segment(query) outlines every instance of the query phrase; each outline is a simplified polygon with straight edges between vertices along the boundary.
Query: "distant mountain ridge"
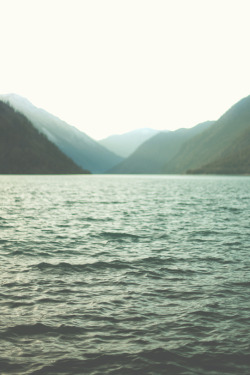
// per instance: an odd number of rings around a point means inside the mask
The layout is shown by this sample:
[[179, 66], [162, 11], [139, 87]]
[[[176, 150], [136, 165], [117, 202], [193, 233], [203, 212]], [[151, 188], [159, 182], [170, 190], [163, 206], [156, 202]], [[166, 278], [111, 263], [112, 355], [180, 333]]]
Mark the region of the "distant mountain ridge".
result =
[[160, 132], [146, 141], [131, 155], [126, 159], [108, 171], [108, 173], [123, 174], [151, 174], [162, 173], [162, 169], [166, 162], [171, 159], [176, 155], [177, 155], [185, 141], [209, 128], [214, 123], [211, 121], [207, 121], [189, 129], [179, 129], [175, 131]]
[[154, 129], [148, 128], [137, 129], [123, 134], [112, 135], [106, 138], [99, 141], [100, 144], [119, 155], [125, 158], [129, 156], [144, 142], [148, 139], [160, 132]]
[[185, 143], [176, 157], [166, 163], [163, 168], [164, 173], [187, 173], [242, 174], [250, 174], [249, 162], [250, 160], [250, 141], [248, 143], [250, 130], [250, 96], [244, 98], [234, 105], [215, 122], [213, 126]]
[[60, 150], [74, 161], [77, 165], [94, 173], [102, 173], [120, 162], [123, 158], [108, 150], [97, 142], [84, 133], [62, 120], [42, 109], [36, 107], [26, 99], [15, 94], [11, 94], [7, 95], [1, 95], [0, 99], [8, 103], [26, 116], [39, 131], [46, 135], [48, 139], [56, 145]]
[[250, 96], [244, 98], [234, 105], [216, 121], [212, 122], [206, 122], [189, 129], [180, 129], [173, 132], [164, 133], [160, 133], [154, 136], [145, 142], [131, 155], [126, 159], [111, 169], [108, 173], [144, 173], [186, 174], [184, 173], [203, 174], [250, 174]]
[[14, 110], [11, 106], [4, 102], [0, 101], [0, 174], [81, 174], [89, 172], [76, 165], [73, 161], [60, 151], [53, 143], [48, 140], [46, 136], [40, 133], [24, 115]]
[[[19, 155], [22, 159], [24, 154], [20, 153], [23, 147], [23, 151], [27, 148], [28, 152], [25, 165], [32, 161], [31, 153], [37, 160], [44, 159], [44, 167], [47, 171], [42, 172], [42, 164], [39, 164], [38, 173], [86, 173], [87, 169], [74, 169], [83, 166], [90, 166], [89, 170], [95, 173], [128, 174], [183, 174], [187, 173], [198, 174], [250, 174], [250, 96], [244, 98], [234, 105], [216, 121], [208, 121], [197, 125], [192, 128], [173, 131], [160, 132], [146, 139], [126, 160], [110, 151], [77, 129], [45, 111], [34, 106], [27, 100], [19, 96], [13, 94], [1, 96], [2, 113], [4, 113], [4, 104], [9, 103], [13, 108], [7, 105], [8, 110], [1, 118], [2, 133], [0, 155], [2, 160], [9, 160], [11, 166], [13, 159], [5, 143], [14, 151], [14, 156]], [[49, 150], [48, 155], [55, 155], [57, 167], [54, 172], [49, 168], [48, 161], [41, 156], [45, 149]], [[8, 173], [9, 168], [2, 163], [2, 173]], [[16, 113], [16, 120], [20, 127], [14, 127], [13, 113]], [[16, 134], [20, 139], [20, 141], [24, 146], [20, 147], [16, 144]], [[21, 136], [21, 128], [27, 136], [26, 142]], [[60, 170], [72, 170], [72, 172], [58, 172], [58, 165], [61, 165]], [[32, 142], [37, 146], [37, 150], [40, 154], [36, 154]], [[121, 140], [125, 145], [133, 142]], [[38, 137], [41, 142], [41, 148], [38, 147]], [[58, 159], [68, 156], [63, 162]], [[116, 146], [122, 148], [118, 140]], [[38, 131], [35, 136], [34, 130], [34, 126]], [[34, 173], [31, 168], [27, 173]], [[26, 125], [22, 125], [25, 121], [29, 121]], [[10, 129], [12, 129], [12, 139], [10, 135]], [[61, 151], [59, 156], [57, 146]], [[18, 116], [16, 110], [21, 111]], [[9, 129], [5, 126], [9, 122]], [[55, 165], [51, 159], [50, 164]], [[7, 113], [11, 118], [7, 119]], [[55, 147], [53, 152], [51, 146]], [[13, 139], [13, 148], [11, 143]]]

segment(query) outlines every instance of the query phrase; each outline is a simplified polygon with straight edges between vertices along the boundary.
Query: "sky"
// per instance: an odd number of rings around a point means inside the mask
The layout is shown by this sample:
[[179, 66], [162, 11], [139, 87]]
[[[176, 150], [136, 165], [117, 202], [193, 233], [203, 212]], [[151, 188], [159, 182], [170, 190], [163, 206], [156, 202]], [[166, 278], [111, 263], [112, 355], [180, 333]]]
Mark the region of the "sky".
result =
[[183, 127], [191, 127], [206, 120], [216, 120], [237, 101], [250, 94], [250, 54], [249, 50], [250, 30], [250, 0], [7, 0], [0, 0], [1, 19], [0, 24], [0, 81], [1, 85], [0, 94], [15, 93], [25, 97], [37, 106], [43, 108], [96, 139], [101, 139], [112, 134], [119, 134], [139, 128], [149, 127], [161, 130], [173, 130]]

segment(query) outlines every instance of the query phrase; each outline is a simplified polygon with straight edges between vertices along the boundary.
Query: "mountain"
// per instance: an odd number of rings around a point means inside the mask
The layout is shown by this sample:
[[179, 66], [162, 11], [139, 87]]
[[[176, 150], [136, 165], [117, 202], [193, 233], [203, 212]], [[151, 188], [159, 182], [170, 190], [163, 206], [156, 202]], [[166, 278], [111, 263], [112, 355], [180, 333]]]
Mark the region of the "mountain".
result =
[[45, 135], [41, 134], [24, 115], [16, 111], [6, 103], [0, 101], [0, 174], [75, 174], [90, 173], [78, 166], [64, 154], [51, 142], [47, 139]]
[[181, 129], [174, 131], [160, 132], [140, 145], [133, 154], [116, 166], [107, 172], [109, 173], [126, 174], [151, 174], [162, 173], [162, 169], [166, 162], [167, 161], [172, 159], [180, 150], [185, 141], [202, 132], [212, 126], [213, 122], [207, 121], [196, 126], [190, 129]]
[[165, 173], [193, 173], [242, 174], [249, 173], [250, 147], [249, 137], [250, 131], [250, 95], [237, 103], [233, 106], [215, 122], [213, 126], [185, 143], [179, 153], [170, 161], [166, 163], [163, 169]]
[[226, 155], [220, 157], [213, 162], [207, 164], [197, 169], [193, 170], [188, 170], [187, 173], [192, 174], [233, 174], [250, 175], [250, 130], [246, 130], [241, 136], [237, 138], [234, 144]]
[[141, 144], [159, 132], [158, 130], [147, 128], [141, 128], [143, 129], [138, 129], [119, 135], [112, 135], [106, 138], [99, 141], [99, 143], [107, 148], [111, 151], [125, 158], [132, 154]]
[[36, 107], [26, 99], [15, 94], [1, 95], [0, 99], [8, 103], [27, 117], [39, 131], [46, 135], [49, 140], [54, 143], [57, 147], [77, 164], [83, 168], [87, 169], [94, 173], [101, 173], [114, 166], [123, 160], [121, 157], [108, 150], [103, 146], [98, 143], [84, 133], [44, 110]]

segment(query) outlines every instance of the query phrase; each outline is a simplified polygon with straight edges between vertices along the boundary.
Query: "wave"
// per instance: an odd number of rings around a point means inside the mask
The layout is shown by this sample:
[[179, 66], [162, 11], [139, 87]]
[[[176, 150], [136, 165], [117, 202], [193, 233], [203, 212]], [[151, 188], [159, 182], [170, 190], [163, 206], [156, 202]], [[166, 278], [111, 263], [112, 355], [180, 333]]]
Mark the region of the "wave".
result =
[[123, 239], [131, 239], [136, 240], [141, 238], [141, 236], [134, 234], [123, 232], [103, 232], [98, 236], [103, 237], [109, 239], [114, 239], [118, 240]]
[[204, 257], [200, 257], [196, 260], [203, 262], [209, 263], [213, 263], [216, 262], [214, 263], [228, 264], [232, 263], [232, 264], [236, 261], [229, 259], [213, 256], [206, 256]]
[[[249, 360], [248, 356], [244, 354], [224, 353], [196, 354], [192, 356], [188, 354], [181, 354], [176, 351], [160, 348], [156, 348], [151, 350], [145, 350], [132, 352], [102, 353], [98, 354], [94, 353], [85, 353], [80, 357], [67, 355], [66, 357], [57, 359], [50, 363], [43, 366], [39, 365], [33, 366], [33, 371], [28, 373], [34, 375], [78, 375], [82, 374], [101, 375], [105, 374], [116, 375], [163, 375], [167, 374], [176, 375], [206, 375], [215, 374], [226, 375], [238, 373], [242, 375], [248, 375], [249, 366]], [[2, 361], [4, 370], [12, 368], [13, 371], [18, 370], [18, 366]], [[234, 366], [234, 371], [232, 368], [232, 363]], [[20, 371], [19, 373], [25, 374]]]
[[11, 374], [16, 374], [21, 373], [22, 367], [20, 364], [10, 361], [12, 360], [0, 358], [0, 367], [2, 374], [8, 373]]
[[1, 334], [1, 338], [7, 337], [20, 336], [31, 336], [36, 335], [57, 336], [62, 334], [69, 335], [76, 335], [84, 333], [88, 331], [88, 329], [86, 328], [73, 326], [61, 325], [57, 327], [53, 326], [49, 326], [41, 323], [34, 323], [36, 324], [18, 325], [8, 328], [3, 332]]
[[[179, 374], [185, 367], [180, 362], [182, 361], [179, 355], [163, 349], [155, 349], [150, 351], [144, 351], [133, 353], [119, 353], [111, 354], [107, 353], [99, 354], [86, 353], [82, 359], [73, 357], [56, 360], [52, 365], [43, 366], [43, 368], [33, 372], [32, 375], [53, 374], [95, 374], [99, 375], [108, 373], [114, 375], [130, 375], [141, 374], [145, 375], [154, 374], [166, 374], [164, 373]], [[143, 367], [143, 372], [140, 371]]]
[[[226, 186], [233, 186], [239, 179], [227, 179], [222, 193], [220, 180], [214, 179], [212, 190], [207, 188], [207, 179], [183, 180], [172, 178], [124, 177], [112, 177], [112, 184], [104, 177], [98, 176], [90, 183], [79, 177], [53, 177], [52, 185], [49, 177], [25, 177], [25, 185], [20, 185], [15, 178], [11, 184], [11, 197], [6, 190], [0, 221], [0, 225], [11, 227], [2, 230], [0, 242], [1, 253], [0, 312], [0, 370], [1, 374], [36, 375], [202, 375], [249, 375], [249, 300], [248, 255], [250, 247], [248, 221], [250, 200], [242, 202], [240, 196], [248, 197], [250, 178], [245, 185], [240, 178], [236, 197], [234, 188], [227, 191]], [[7, 204], [22, 196], [23, 205]], [[36, 192], [34, 199], [30, 199], [32, 192]]]
[[79, 219], [79, 221], [86, 222], [103, 222], [114, 221], [114, 219], [110, 217], [102, 217], [104, 218], [96, 217], [89, 216], [87, 217], [83, 217]]
[[[108, 270], [120, 270], [124, 269], [131, 273], [131, 272], [138, 276], [141, 273], [146, 273], [151, 276], [162, 277], [162, 275], [167, 273], [171, 274], [190, 275], [201, 273], [204, 273], [204, 270], [195, 269], [172, 266], [170, 267], [171, 263], [175, 263], [175, 260], [153, 257], [147, 257], [145, 258], [132, 260], [130, 261], [116, 260], [108, 261], [97, 261], [92, 263], [74, 264], [67, 262], [53, 263], [43, 262], [27, 266], [32, 269], [37, 269], [44, 272], [57, 272], [61, 273], [64, 272], [68, 273], [89, 272], [96, 272]], [[157, 268], [155, 269], [155, 265]]]
[[131, 267], [130, 263], [117, 260], [113, 260], [115, 261], [103, 262], [105, 261], [99, 261], [91, 263], [78, 264], [74, 264], [66, 262], [61, 262], [56, 264], [44, 262], [29, 266], [29, 267], [33, 268], [38, 269], [41, 271], [50, 271], [55, 272], [53, 271], [66, 272], [97, 272], [101, 270], [115, 269], [119, 270], [121, 269], [125, 269]]

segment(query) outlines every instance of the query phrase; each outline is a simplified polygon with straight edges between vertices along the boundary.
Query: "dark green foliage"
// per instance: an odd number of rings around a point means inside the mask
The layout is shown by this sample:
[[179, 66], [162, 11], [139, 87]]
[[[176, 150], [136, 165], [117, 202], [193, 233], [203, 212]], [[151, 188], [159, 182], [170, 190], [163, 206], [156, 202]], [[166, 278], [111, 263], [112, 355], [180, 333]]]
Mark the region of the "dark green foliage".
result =
[[2, 96], [2, 100], [11, 104], [11, 106], [26, 116], [38, 131], [42, 133], [66, 155], [82, 168], [87, 169], [93, 173], [102, 173], [123, 160], [123, 158], [113, 153], [81, 131], [55, 116], [42, 109], [38, 108], [24, 98], [14, 94]]
[[1, 101], [0, 102], [0, 174], [76, 174], [89, 173], [89, 172], [79, 167], [70, 159], [65, 155], [52, 143], [42, 134], [38, 132], [24, 115], [16, 111], [7, 104]]

